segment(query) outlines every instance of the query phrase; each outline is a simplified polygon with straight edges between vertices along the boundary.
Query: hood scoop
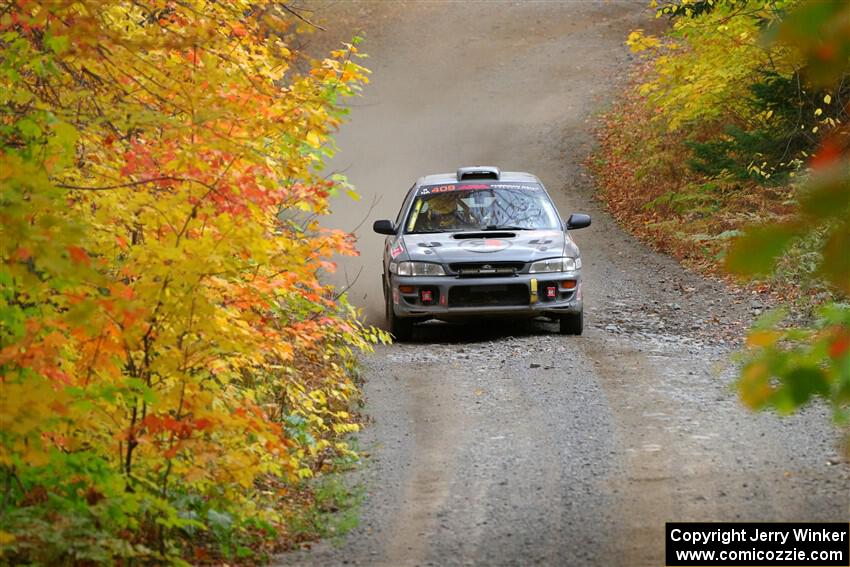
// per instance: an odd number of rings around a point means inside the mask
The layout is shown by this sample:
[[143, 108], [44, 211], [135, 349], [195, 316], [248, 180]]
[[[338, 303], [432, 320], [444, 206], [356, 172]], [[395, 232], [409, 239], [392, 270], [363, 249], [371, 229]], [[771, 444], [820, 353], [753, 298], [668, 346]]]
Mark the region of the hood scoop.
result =
[[464, 232], [454, 233], [452, 237], [459, 240], [472, 239], [483, 239], [506, 238], [512, 238], [516, 236], [516, 234], [512, 232], [503, 232], [487, 231], [485, 232]]

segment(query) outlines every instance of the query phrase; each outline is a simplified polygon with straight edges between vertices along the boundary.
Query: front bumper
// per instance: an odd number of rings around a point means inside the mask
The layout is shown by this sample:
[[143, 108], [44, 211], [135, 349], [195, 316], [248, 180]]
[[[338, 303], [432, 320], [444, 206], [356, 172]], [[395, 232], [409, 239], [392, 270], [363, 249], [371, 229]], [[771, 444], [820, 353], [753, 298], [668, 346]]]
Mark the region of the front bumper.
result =
[[397, 317], [425, 319], [461, 319], [479, 316], [506, 316], [527, 317], [546, 316], [554, 318], [564, 315], [581, 312], [582, 308], [581, 278], [579, 271], [540, 274], [519, 274], [510, 276], [465, 278], [450, 276], [428, 277], [410, 277], [390, 275], [389, 290], [393, 311]]

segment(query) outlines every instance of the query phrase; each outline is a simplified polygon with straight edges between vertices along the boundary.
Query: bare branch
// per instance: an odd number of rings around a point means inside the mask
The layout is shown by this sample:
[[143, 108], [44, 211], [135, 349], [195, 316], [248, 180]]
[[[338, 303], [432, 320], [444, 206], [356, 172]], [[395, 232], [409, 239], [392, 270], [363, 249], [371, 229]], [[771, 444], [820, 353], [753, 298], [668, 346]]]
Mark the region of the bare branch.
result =
[[286, 11], [309, 25], [314, 27], [322, 31], [327, 31], [325, 28], [314, 23], [307, 19], [302, 15], [294, 9], [285, 4], [279, 5]]
[[350, 232], [352, 234], [356, 232], [368, 219], [374, 209], [379, 203], [382, 197], [383, 196], [375, 195], [367, 211], [364, 216], [361, 220]]

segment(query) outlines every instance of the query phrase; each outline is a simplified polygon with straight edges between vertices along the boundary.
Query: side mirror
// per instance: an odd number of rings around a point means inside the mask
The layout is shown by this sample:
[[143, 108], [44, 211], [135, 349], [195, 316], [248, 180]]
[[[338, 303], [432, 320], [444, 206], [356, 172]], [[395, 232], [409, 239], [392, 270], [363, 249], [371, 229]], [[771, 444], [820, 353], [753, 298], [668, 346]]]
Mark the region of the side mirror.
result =
[[567, 229], [573, 230], [587, 227], [591, 225], [591, 218], [589, 215], [580, 213], [574, 213], [570, 215], [567, 221]]
[[386, 235], [393, 235], [397, 232], [391, 220], [376, 220], [373, 225], [373, 229], [375, 233]]

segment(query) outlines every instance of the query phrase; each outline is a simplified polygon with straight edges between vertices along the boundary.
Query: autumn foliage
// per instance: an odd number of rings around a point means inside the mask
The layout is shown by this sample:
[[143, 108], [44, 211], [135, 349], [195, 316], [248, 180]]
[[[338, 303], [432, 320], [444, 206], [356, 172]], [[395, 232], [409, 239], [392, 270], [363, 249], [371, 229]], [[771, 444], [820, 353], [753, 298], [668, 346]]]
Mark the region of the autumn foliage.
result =
[[333, 145], [328, 136], [341, 122], [340, 100], [356, 93], [367, 77], [351, 44], [320, 61], [306, 61], [289, 46], [302, 23], [280, 4], [246, 0], [36, 1], [0, 1], [0, 373], [0, 494], [0, 549], [8, 562], [106, 562], [134, 556], [157, 562], [184, 557], [196, 562], [224, 554], [244, 559], [254, 552], [239, 541], [268, 541], [285, 535], [289, 510], [275, 499], [349, 450], [341, 438], [358, 427], [348, 410], [357, 393], [352, 356], [385, 336], [358, 323], [355, 311], [322, 282], [322, 271], [333, 270], [330, 255], [355, 253], [349, 236], [318, 227], [331, 195], [350, 190], [339, 177], [323, 178], [320, 170]]
[[670, 25], [660, 36], [635, 29], [626, 40], [632, 50], [645, 55], [628, 90], [605, 118], [600, 133], [601, 150], [593, 163], [607, 206], [628, 228], [661, 249], [708, 273], [761, 278], [751, 291], [768, 291], [791, 306], [767, 313], [753, 325], [740, 358], [742, 369], [737, 385], [742, 402], [751, 408], [790, 413], [817, 399], [830, 405], [837, 422], [850, 434], [850, 239], [850, 57], [850, 4], [843, 0], [670, 0], [650, 3]]

